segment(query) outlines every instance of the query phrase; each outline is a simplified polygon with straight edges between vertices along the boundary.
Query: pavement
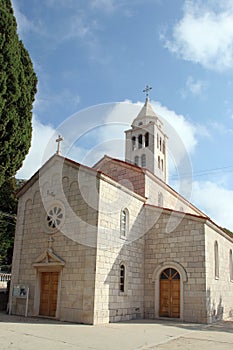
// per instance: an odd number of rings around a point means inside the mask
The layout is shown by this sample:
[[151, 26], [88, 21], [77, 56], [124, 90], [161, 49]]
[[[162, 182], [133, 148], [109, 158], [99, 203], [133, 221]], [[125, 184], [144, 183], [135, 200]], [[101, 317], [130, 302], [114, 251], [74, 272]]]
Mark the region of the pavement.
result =
[[169, 320], [136, 320], [125, 322], [93, 326], [70, 323], [40, 318], [27, 318], [18, 316], [10, 315], [0, 312], [0, 350], [54, 350], [118, 350], [172, 350], [197, 350], [233, 350], [233, 320], [227, 321], [222, 321], [212, 325], [208, 325], [187, 323]]

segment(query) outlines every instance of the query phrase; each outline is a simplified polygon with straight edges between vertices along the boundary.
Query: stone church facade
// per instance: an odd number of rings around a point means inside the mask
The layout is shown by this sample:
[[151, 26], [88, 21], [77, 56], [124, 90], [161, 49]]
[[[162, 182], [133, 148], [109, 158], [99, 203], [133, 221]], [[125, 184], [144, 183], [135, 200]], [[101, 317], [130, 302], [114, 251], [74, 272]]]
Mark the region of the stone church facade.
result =
[[[167, 183], [168, 172], [167, 161], [167, 137], [163, 131], [163, 125], [154, 111], [148, 99], [133, 123], [131, 129], [126, 131], [126, 162], [106, 156], [91, 168], [56, 154], [17, 192], [19, 199], [10, 298], [10, 313], [24, 315], [26, 310], [28, 315], [54, 318], [79, 323], [96, 324], [137, 319], [174, 318], [189, 322], [209, 323], [233, 316], [233, 303], [232, 299], [233, 287], [233, 239], [229, 236], [208, 217], [170, 187]], [[27, 299], [16, 293], [18, 287], [27, 289]]]

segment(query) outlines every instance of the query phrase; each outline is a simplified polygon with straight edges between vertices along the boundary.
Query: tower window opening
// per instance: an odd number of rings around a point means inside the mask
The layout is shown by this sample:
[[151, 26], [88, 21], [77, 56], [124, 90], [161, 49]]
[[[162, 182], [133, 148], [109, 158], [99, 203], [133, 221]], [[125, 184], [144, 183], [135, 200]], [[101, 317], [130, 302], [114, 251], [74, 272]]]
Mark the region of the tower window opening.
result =
[[162, 141], [161, 136], [159, 142], [159, 148], [161, 152], [162, 149]]
[[157, 148], [159, 148], [159, 135], [157, 133]]
[[144, 153], [141, 157], [141, 165], [142, 167], [146, 167], [146, 156]]
[[149, 135], [148, 131], [145, 135], [145, 147], [148, 147], [149, 145]]
[[141, 133], [138, 137], [138, 145], [139, 149], [142, 148], [142, 144], [143, 138]]
[[161, 159], [161, 169], [163, 172], [163, 159]]
[[165, 154], [165, 149], [166, 149], [165, 145], [165, 141], [163, 141], [163, 154]]
[[134, 160], [134, 164], [138, 166], [139, 164], [139, 156], [135, 156]]
[[135, 150], [136, 148], [136, 138], [134, 135], [131, 140], [132, 140], [132, 150]]
[[160, 156], [158, 156], [158, 167], [160, 170]]

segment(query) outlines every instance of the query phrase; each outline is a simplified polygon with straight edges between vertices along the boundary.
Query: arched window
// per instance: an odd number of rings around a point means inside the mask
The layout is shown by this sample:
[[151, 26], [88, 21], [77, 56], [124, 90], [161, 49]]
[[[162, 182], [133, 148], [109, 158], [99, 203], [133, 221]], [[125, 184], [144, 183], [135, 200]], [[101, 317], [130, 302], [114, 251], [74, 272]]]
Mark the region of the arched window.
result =
[[158, 167], [160, 170], [160, 156], [158, 156]]
[[119, 288], [120, 292], [124, 292], [125, 290], [125, 268], [124, 264], [121, 264], [120, 267], [120, 275]]
[[143, 138], [141, 133], [138, 137], [138, 147], [141, 148], [142, 148]]
[[159, 148], [159, 135], [157, 133], [157, 148]]
[[161, 152], [162, 149], [162, 141], [161, 136], [159, 142], [159, 148]]
[[165, 145], [165, 141], [163, 141], [163, 154], [165, 154], [166, 146]]
[[148, 131], [145, 135], [145, 147], [148, 147], [149, 145], [149, 135]]
[[230, 277], [230, 281], [232, 281], [233, 283], [233, 260], [232, 251], [230, 248], [229, 257], [229, 267]]
[[141, 157], [141, 165], [142, 167], [146, 167], [146, 156], [144, 153]]
[[134, 160], [134, 164], [138, 166], [139, 164], [139, 156], [135, 156]]
[[163, 195], [160, 191], [158, 194], [158, 206], [162, 207], [163, 205]]
[[163, 159], [161, 159], [161, 169], [163, 172]]
[[120, 233], [121, 237], [126, 237], [127, 232], [128, 228], [129, 217], [129, 213], [127, 209], [125, 208], [124, 209], [123, 208], [121, 212]]
[[132, 150], [135, 150], [136, 148], [136, 138], [134, 135], [131, 140], [132, 140]]
[[218, 247], [218, 243], [219, 242], [215, 241], [214, 246], [214, 261], [215, 267], [214, 265], [215, 269], [215, 279], [218, 279], [219, 277], [219, 256]]

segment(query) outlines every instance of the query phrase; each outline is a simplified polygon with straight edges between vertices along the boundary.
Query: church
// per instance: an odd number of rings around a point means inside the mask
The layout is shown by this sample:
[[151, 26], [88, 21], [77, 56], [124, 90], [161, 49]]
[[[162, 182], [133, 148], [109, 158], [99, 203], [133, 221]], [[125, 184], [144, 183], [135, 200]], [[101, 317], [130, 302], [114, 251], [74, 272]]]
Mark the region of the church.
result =
[[91, 168], [62, 156], [57, 151], [26, 183], [18, 192], [18, 208], [9, 305], [11, 314], [46, 317], [85, 324], [98, 324], [136, 319], [174, 319], [189, 322], [210, 323], [233, 316], [233, 238], [229, 236], [205, 214], [168, 185], [167, 141], [169, 136], [165, 134], [163, 124], [153, 108], [147, 95], [145, 103], [133, 121], [130, 129], [125, 131], [125, 161], [113, 158], [106, 155]]

